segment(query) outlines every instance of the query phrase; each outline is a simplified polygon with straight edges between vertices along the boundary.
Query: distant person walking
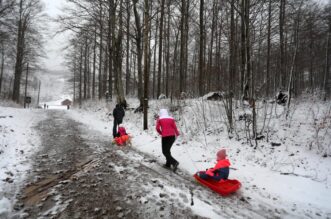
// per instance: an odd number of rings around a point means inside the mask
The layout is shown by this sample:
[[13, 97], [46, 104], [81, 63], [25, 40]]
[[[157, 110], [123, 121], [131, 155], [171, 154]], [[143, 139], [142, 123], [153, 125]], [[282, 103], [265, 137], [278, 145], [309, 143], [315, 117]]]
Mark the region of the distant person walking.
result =
[[172, 157], [171, 152], [171, 148], [176, 139], [176, 136], [179, 136], [179, 132], [176, 125], [175, 120], [170, 116], [169, 115], [167, 109], [161, 109], [159, 113], [159, 118], [157, 119], [156, 128], [157, 132], [162, 136], [162, 152], [166, 159], [166, 163], [164, 165], [165, 168], [171, 168], [172, 165], [172, 167], [174, 172], [176, 172], [179, 162]]
[[46, 109], [46, 102], [44, 105], [44, 109]]
[[125, 112], [123, 107], [119, 104], [118, 103], [113, 111], [114, 122], [113, 129], [113, 137], [115, 138], [117, 134], [117, 129], [119, 124], [120, 125], [123, 121], [123, 117], [125, 116]]

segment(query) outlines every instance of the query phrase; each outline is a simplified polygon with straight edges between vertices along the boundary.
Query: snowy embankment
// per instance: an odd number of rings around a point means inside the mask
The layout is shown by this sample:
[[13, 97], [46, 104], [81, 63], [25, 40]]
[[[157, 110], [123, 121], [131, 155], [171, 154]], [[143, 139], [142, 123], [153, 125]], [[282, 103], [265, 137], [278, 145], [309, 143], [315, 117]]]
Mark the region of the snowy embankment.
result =
[[0, 218], [6, 218], [11, 212], [14, 206], [15, 200], [15, 195], [18, 191], [31, 167], [32, 160], [30, 156], [38, 149], [39, 143], [39, 138], [32, 127], [43, 118], [38, 112], [40, 110], [20, 109], [0, 106]]
[[[124, 125], [129, 133], [133, 136], [133, 147], [154, 156], [161, 163], [165, 162], [161, 150], [161, 141], [155, 130], [154, 114], [162, 107], [171, 108], [181, 133], [172, 150], [172, 154], [180, 163], [180, 168], [185, 170], [192, 174], [199, 170], [203, 170], [214, 165], [216, 152], [221, 148], [226, 148], [232, 167], [229, 177], [240, 180], [243, 186], [239, 192], [252, 204], [267, 203], [275, 209], [282, 216], [313, 217], [311, 216], [331, 217], [331, 153], [331, 106], [329, 102], [321, 102], [311, 99], [304, 103], [293, 101], [288, 119], [285, 118], [285, 107], [270, 103], [259, 103], [257, 107], [258, 111], [258, 132], [261, 132], [261, 140], [257, 141], [257, 146], [254, 142], [247, 142], [245, 137], [249, 134], [245, 127], [250, 124], [249, 119], [243, 120], [238, 119], [240, 115], [250, 115], [249, 109], [239, 110], [242, 106], [235, 110], [235, 131], [231, 138], [228, 137], [226, 118], [222, 102], [207, 101], [200, 99], [182, 101], [170, 104], [169, 100], [151, 101], [149, 111], [149, 130], [142, 131], [142, 114], [135, 114], [131, 111], [127, 111], [124, 120]], [[112, 130], [112, 111], [114, 104], [100, 104], [90, 103], [85, 105], [83, 110], [70, 111], [73, 118], [88, 125], [91, 129], [95, 129], [109, 136], [111, 142]], [[211, 214], [192, 208], [196, 213], [213, 218]], [[128, 100], [132, 107], [139, 105], [133, 100]]]

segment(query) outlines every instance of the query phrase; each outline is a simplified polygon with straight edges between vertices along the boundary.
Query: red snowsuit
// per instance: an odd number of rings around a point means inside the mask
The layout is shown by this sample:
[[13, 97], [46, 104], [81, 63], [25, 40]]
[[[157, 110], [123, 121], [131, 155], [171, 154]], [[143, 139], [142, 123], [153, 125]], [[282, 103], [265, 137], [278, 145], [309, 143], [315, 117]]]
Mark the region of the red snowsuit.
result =
[[126, 129], [123, 127], [119, 127], [118, 132], [118, 137], [115, 137], [115, 140], [116, 144], [121, 146], [126, 144], [130, 137], [129, 136], [126, 132]]

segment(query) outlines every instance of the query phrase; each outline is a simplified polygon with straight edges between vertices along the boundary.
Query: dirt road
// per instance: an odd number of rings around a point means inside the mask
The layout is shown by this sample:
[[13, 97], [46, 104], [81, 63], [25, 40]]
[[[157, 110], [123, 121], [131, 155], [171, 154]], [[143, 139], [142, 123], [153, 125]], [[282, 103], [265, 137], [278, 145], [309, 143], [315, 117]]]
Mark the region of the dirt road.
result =
[[[183, 172], [175, 174], [165, 169], [151, 157], [130, 147], [119, 148], [110, 144], [110, 136], [105, 136], [92, 130], [88, 127], [73, 120], [63, 111], [50, 111], [45, 112], [49, 117], [45, 120], [40, 122], [36, 128], [40, 133], [42, 144], [40, 151], [35, 155], [33, 168], [26, 185], [20, 193], [20, 199], [16, 205], [17, 215], [13, 218], [162, 218], [204, 218], [195, 212], [213, 212], [215, 217], [226, 218], [273, 218], [282, 217], [288, 213], [255, 200], [254, 202], [247, 197], [243, 197], [241, 192], [227, 198], [223, 198], [199, 185], [193, 180], [191, 175]], [[216, 210], [212, 210], [212, 206], [217, 206]]]

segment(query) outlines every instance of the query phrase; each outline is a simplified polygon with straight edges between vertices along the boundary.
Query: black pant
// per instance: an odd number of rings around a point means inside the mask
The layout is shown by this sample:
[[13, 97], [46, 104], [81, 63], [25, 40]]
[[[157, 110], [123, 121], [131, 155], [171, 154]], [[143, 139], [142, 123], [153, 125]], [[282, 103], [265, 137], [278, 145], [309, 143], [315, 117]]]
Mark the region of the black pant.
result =
[[122, 120], [120, 120], [114, 119], [113, 132], [113, 136], [114, 138], [117, 137], [117, 130], [118, 124], [119, 126], [122, 122]]
[[178, 161], [174, 159], [171, 155], [171, 151], [170, 151], [172, 146], [175, 141], [175, 136], [168, 136], [166, 137], [162, 137], [162, 152], [163, 154], [166, 158], [166, 166], [170, 167], [170, 165], [174, 165], [178, 163]]

